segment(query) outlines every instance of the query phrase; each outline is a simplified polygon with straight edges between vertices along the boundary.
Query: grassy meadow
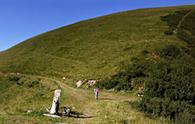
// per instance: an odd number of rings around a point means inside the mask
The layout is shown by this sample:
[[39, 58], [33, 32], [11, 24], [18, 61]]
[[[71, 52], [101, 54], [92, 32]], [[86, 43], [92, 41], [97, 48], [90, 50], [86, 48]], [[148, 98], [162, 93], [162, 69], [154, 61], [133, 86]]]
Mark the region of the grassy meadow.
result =
[[[21, 75], [19, 81], [10, 81], [9, 75], [7, 76], [1, 74], [0, 79], [1, 88], [0, 101], [1, 111], [0, 116], [0, 124], [22, 124], [20, 123], [28, 124], [49, 124], [60, 123], [83, 124], [111, 124], [109, 123], [124, 124], [128, 123], [139, 124], [141, 123], [146, 124], [170, 124], [165, 119], [161, 118], [154, 119], [146, 116], [142, 113], [131, 107], [130, 103], [138, 100], [141, 98], [136, 97], [133, 93], [117, 92], [100, 91], [100, 98], [97, 102], [94, 98], [93, 93], [93, 89], [89, 90], [83, 89], [76, 89], [65, 84], [69, 82], [55, 79], [56, 80], [37, 76]], [[50, 107], [52, 102], [53, 94], [54, 90], [58, 88], [62, 89], [62, 96], [60, 100], [61, 102], [60, 106], [69, 106], [74, 111], [82, 115], [71, 117], [65, 117], [58, 119], [46, 117], [41, 114], [47, 113], [46, 108]], [[38, 80], [36, 79], [40, 80], [38, 84], [29, 87], [26, 83], [33, 80]], [[25, 78], [25, 81], [23, 85], [19, 84], [19, 82]], [[62, 111], [62, 108], [59, 110]]]

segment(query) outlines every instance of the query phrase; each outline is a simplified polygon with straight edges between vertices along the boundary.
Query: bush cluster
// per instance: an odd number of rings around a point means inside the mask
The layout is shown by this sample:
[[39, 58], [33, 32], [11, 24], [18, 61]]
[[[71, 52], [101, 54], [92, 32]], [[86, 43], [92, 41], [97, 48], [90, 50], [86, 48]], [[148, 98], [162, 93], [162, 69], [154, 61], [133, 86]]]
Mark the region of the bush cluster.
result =
[[29, 88], [37, 86], [39, 83], [39, 79], [35, 78], [27, 77], [28, 76], [23, 76], [16, 74], [11, 74], [9, 75], [8, 76], [8, 80], [10, 81], [17, 82], [15, 83], [19, 86], [24, 86]]
[[195, 35], [194, 35], [189, 31], [185, 29], [180, 29], [182, 28], [178, 29], [177, 36], [179, 38], [182, 40], [186, 41], [189, 45], [192, 44], [190, 45], [195, 44], [194, 41], [195, 43]]
[[145, 85], [145, 89], [143, 98], [140, 104], [141, 109], [146, 112], [153, 115], [154, 116], [164, 116], [170, 118], [170, 119], [176, 121], [180, 121], [177, 119], [181, 119], [181, 117], [185, 116], [185, 120], [182, 120], [188, 122], [188, 124], [191, 124], [195, 122], [195, 110], [194, 112], [195, 104], [195, 73], [193, 68], [189, 65], [174, 63], [175, 64], [159, 63], [155, 65], [154, 69], [151, 74], [150, 78], [147, 79]]
[[39, 79], [35, 78], [23, 77], [21, 77], [19, 81], [18, 79], [17, 85], [22, 86], [24, 86], [30, 88], [37, 86], [39, 83]]
[[110, 78], [104, 80], [98, 83], [97, 84], [98, 87], [108, 89], [114, 89], [118, 91], [123, 90], [132, 90], [134, 88], [136, 84], [131, 82], [135, 79], [139, 79], [140, 78], [146, 77], [146, 73], [144, 68], [146, 68], [141, 64], [139, 63], [135, 63], [124, 67], [123, 71], [122, 71], [119, 73], [115, 75]]
[[176, 30], [178, 25], [182, 19], [187, 13], [191, 11], [192, 10], [179, 10], [181, 11], [177, 11], [171, 14], [165, 15], [167, 16], [163, 16], [162, 15], [161, 20], [166, 22], [168, 24], [169, 28], [170, 29], [168, 29], [164, 32], [166, 35], [170, 35], [174, 34], [174, 30]]
[[181, 52], [180, 48], [179, 48], [174, 45], [168, 45], [158, 51], [159, 55], [164, 58], [170, 59], [174, 59], [175, 58], [181, 54]]

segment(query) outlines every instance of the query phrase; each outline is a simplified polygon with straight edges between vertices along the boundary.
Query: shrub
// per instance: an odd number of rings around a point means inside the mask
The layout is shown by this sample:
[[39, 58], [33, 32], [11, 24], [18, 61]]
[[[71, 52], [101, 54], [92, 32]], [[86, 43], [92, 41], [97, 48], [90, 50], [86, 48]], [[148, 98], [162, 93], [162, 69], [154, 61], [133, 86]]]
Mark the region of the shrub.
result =
[[193, 33], [185, 29], [180, 28], [179, 30], [178, 28], [177, 37], [180, 38], [182, 40], [183, 40], [190, 44], [195, 44], [195, 36], [192, 34]]
[[113, 80], [112, 78], [112, 80], [108, 79], [104, 79], [106, 80], [100, 82], [95, 85], [100, 88], [111, 89], [115, 87], [119, 82], [117, 80]]
[[[103, 88], [107, 89], [111, 89], [116, 87], [117, 90], [123, 90], [127, 89], [126, 90], [130, 88], [130, 84], [129, 86], [127, 85], [129, 81], [129, 77], [130, 78], [126, 73], [122, 72], [118, 74], [113, 76], [109, 79], [105, 79], [105, 80], [99, 83], [97, 83], [97, 86]], [[129, 87], [126, 87], [127, 86]]]
[[194, 118], [194, 111], [191, 111], [194, 109], [195, 105], [195, 87], [194, 83], [195, 79], [195, 73], [192, 65], [187, 65], [186, 64], [176, 62], [171, 64], [163, 63], [159, 63], [154, 66], [153, 71], [152, 70], [150, 76], [146, 81], [144, 94], [140, 104], [140, 108], [147, 113], [148, 113], [154, 116], [158, 116], [161, 115], [167, 117], [172, 120], [176, 122], [178, 122], [182, 119], [181, 123], [182, 122], [188, 123], [190, 124], [194, 123], [195, 119]]
[[177, 11], [171, 14], [165, 15], [167, 16], [163, 16], [162, 15], [161, 20], [167, 22], [167, 24], [168, 24], [170, 28], [174, 29], [177, 28], [178, 25], [181, 20], [187, 13], [191, 11], [192, 10], [179, 10], [181, 11]]
[[160, 79], [148, 79], [148, 81], [146, 81], [144, 94], [151, 97], [163, 97], [165, 90], [167, 86], [166, 87], [166, 82]]
[[162, 99], [162, 98], [155, 97], [151, 98], [146, 98], [144, 97], [139, 105], [139, 107], [147, 113], [152, 115], [153, 116], [158, 116], [162, 115], [177, 123], [180, 122], [182, 124], [185, 122], [187, 124], [193, 124], [195, 121], [194, 110], [194, 106], [190, 105], [185, 102], [177, 101], [172, 101], [171, 99], [165, 98]]
[[160, 50], [159, 51], [160, 56], [167, 59], [173, 59], [180, 55], [181, 51], [179, 48], [173, 45], [168, 45], [166, 46]]
[[[135, 62], [131, 65], [125, 66], [121, 69], [122, 71], [108, 79], [108, 78], [104, 80], [99, 82], [96, 86], [101, 87], [99, 88], [111, 89], [113, 88], [119, 91], [122, 90], [131, 90], [133, 89], [132, 82], [131, 84], [132, 80], [133, 79], [137, 79], [141, 78], [146, 77], [146, 75], [144, 71], [145, 66], [139, 63], [135, 63]], [[133, 85], [136, 86], [135, 82], [135, 80]], [[140, 85], [140, 82], [138, 82], [138, 85]]]
[[195, 122], [195, 108], [194, 107], [189, 110], [185, 110], [182, 112], [180, 112], [176, 118], [175, 122], [177, 123], [175, 124], [194, 124]]
[[39, 81], [37, 80], [31, 80], [27, 82], [26, 85], [26, 86], [30, 88], [35, 86], [39, 84]]
[[17, 85], [22, 86], [28, 87], [29, 88], [37, 86], [39, 83], [39, 79], [34, 78], [36, 79], [32, 78], [23, 76], [24, 77], [21, 77], [19, 81], [18, 80]]

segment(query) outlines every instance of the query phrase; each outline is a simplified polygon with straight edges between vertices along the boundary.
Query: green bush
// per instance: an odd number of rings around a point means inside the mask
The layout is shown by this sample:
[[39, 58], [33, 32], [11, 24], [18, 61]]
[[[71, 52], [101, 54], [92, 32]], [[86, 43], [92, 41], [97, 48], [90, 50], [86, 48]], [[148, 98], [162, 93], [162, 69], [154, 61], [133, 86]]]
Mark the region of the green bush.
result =
[[156, 97], [150, 98], [146, 98], [144, 97], [139, 105], [139, 107], [147, 113], [152, 115], [153, 116], [159, 116], [161, 115], [177, 123], [180, 122], [182, 122], [188, 124], [193, 124], [195, 121], [194, 110], [194, 106], [190, 105], [185, 102], [178, 101], [174, 101], [168, 98], [160, 98]]
[[191, 65], [187, 65], [182, 63], [177, 62], [169, 64], [167, 63], [158, 63], [154, 66], [153, 71], [151, 71], [150, 77], [146, 80], [144, 93], [143, 98], [140, 103], [140, 108], [147, 113], [148, 113], [154, 116], [164, 116], [176, 122], [179, 122], [182, 118], [181, 122], [185, 122], [189, 124], [191, 124], [195, 122], [194, 115], [194, 111], [191, 110], [194, 109], [195, 105], [195, 71], [193, 67], [195, 66]]
[[117, 85], [118, 85], [119, 82], [117, 80], [111, 79], [113, 80], [109, 79], [105, 79], [105, 80], [100, 82], [95, 85], [100, 88], [111, 89], [115, 87]]
[[195, 35], [191, 34], [193, 33], [185, 29], [180, 29], [182, 28], [178, 29], [177, 36], [179, 38], [182, 40], [183, 40], [190, 44], [195, 44], [194, 41], [195, 43]]
[[180, 55], [181, 54], [181, 50], [177, 47], [174, 45], [168, 45], [163, 48], [159, 50], [159, 53], [161, 57], [168, 59], [173, 59]]
[[187, 13], [191, 11], [192, 10], [179, 10], [181, 11], [177, 11], [171, 14], [165, 15], [167, 16], [162, 16], [161, 19], [163, 21], [167, 22], [167, 23], [171, 29], [176, 29], [178, 25], [181, 20]]
[[26, 86], [30, 88], [35, 86], [39, 84], [39, 81], [37, 80], [31, 80], [27, 82], [26, 81]]
[[24, 77], [21, 77], [19, 81], [18, 80], [17, 85], [22, 86], [28, 87], [29, 88], [37, 86], [39, 83], [39, 79], [34, 78], [36, 79], [32, 78], [23, 76]]
[[116, 88], [118, 90], [126, 90], [130, 89], [131, 86], [127, 84], [129, 84], [130, 76], [123, 72], [124, 73], [120, 73], [111, 77], [110, 79], [106, 79], [103, 81], [99, 83], [97, 83], [97, 86], [101, 88], [109, 89]]
[[133, 64], [126, 66], [125, 66], [120, 70], [123, 70], [119, 73], [111, 77], [99, 82], [96, 86], [100, 87], [101, 88], [109, 89], [113, 89], [113, 88], [119, 91], [122, 90], [132, 90], [133, 88], [133, 86], [132, 85], [136, 86], [135, 81], [136, 80], [134, 80], [134, 84], [132, 84], [132, 81], [134, 79], [140, 80], [138, 79], [145, 77], [146, 77], [145, 71], [144, 68], [145, 68], [142, 64], [138, 63], [133, 63]]
[[175, 124], [194, 124], [195, 120], [195, 108], [194, 107], [192, 108], [191, 106], [190, 110], [184, 110], [183, 112], [179, 113], [177, 117], [176, 118], [175, 122], [177, 123]]

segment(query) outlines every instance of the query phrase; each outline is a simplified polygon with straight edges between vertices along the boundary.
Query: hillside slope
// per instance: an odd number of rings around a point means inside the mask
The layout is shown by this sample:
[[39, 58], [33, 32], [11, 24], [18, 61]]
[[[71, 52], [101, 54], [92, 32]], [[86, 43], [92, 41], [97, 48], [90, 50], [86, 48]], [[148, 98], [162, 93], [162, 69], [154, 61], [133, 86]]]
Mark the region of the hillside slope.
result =
[[142, 53], [146, 51], [150, 53], [147, 58], [153, 58], [152, 52], [157, 49], [169, 44], [173, 44], [179, 46], [184, 46], [185, 42], [180, 42], [176, 36], [165, 37], [164, 32], [168, 26], [165, 22], [161, 21], [160, 17], [178, 10], [194, 8], [195, 6], [185, 6], [181, 7], [176, 7], [152, 9], [144, 9], [124, 12], [88, 20], [54, 30], [48, 32], [27, 40], [5, 51], [0, 53], [0, 72], [16, 72], [40, 75], [49, 76], [67, 77], [74, 79], [80, 79], [89, 78], [98, 79], [108, 77], [117, 73], [121, 65], [122, 65], [134, 58], [139, 57], [145, 57]]

